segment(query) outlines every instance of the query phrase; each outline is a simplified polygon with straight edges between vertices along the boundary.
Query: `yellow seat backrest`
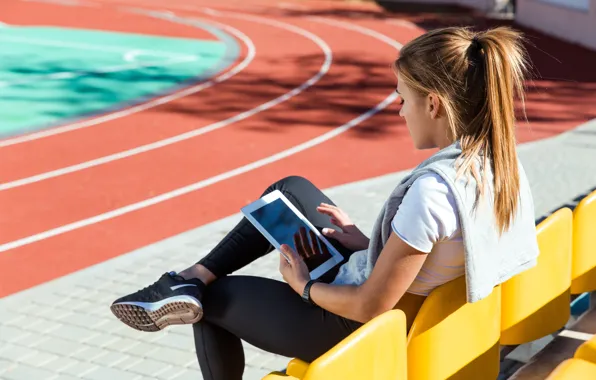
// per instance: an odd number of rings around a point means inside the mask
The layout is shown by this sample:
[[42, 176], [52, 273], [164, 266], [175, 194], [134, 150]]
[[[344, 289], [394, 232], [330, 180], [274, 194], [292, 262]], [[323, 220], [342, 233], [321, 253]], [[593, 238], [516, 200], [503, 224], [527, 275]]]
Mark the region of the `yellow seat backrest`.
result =
[[576, 351], [574, 355], [575, 358], [582, 359], [590, 362], [596, 364], [596, 335], [593, 338], [581, 344]]
[[452, 379], [496, 379], [499, 372], [499, 346], [501, 290], [498, 285], [486, 299], [473, 303], [467, 303], [465, 275], [433, 290], [424, 302], [413, 323], [408, 335], [408, 379], [423, 380]]
[[517, 275], [502, 284], [501, 330], [501, 345], [516, 345], [530, 342], [555, 332], [566, 324], [570, 315], [571, 256], [572, 248], [572, 211], [568, 208], [562, 208], [551, 215], [537, 226], [537, 236], [540, 253], [536, 266]]
[[572, 275], [571, 294], [579, 294], [596, 290], [596, 189], [583, 199], [577, 206], [573, 212], [573, 244], [572, 267]]
[[574, 359], [568, 359], [558, 365], [555, 369], [545, 380], [585, 380], [596, 379], [596, 364], [591, 363], [580, 359], [572, 358]]
[[289, 378], [274, 372], [264, 379], [282, 379], [327, 380], [335, 379], [348, 380], [384, 380], [388, 379], [397, 380], [407, 380], [406, 337], [406, 318], [403, 311], [395, 309], [381, 314], [359, 328], [327, 352], [309, 364], [294, 358], [289, 364], [287, 370]]

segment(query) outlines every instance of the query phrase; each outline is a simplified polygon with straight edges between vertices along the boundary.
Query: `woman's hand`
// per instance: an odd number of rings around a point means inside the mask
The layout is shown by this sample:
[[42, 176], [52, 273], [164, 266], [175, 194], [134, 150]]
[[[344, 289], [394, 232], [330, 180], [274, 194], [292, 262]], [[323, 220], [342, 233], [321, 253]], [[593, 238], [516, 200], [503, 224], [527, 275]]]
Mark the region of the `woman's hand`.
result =
[[294, 251], [289, 245], [281, 244], [280, 265], [279, 269], [284, 279], [297, 293], [302, 294], [303, 291], [306, 284], [310, 279], [309, 271], [301, 255]]
[[325, 227], [322, 232], [324, 236], [332, 238], [337, 240], [345, 247], [355, 251], [367, 249], [369, 244], [369, 238], [364, 235], [353, 223], [345, 212], [336, 206], [330, 205], [323, 202], [317, 209], [318, 212], [325, 214], [331, 217], [331, 223], [342, 229], [339, 231]]

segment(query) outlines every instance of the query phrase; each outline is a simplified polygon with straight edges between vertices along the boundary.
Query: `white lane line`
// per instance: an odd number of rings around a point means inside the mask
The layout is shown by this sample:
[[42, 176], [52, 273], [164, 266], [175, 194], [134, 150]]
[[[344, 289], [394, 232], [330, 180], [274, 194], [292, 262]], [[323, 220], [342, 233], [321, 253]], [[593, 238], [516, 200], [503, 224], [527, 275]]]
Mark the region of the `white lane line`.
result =
[[49, 74], [33, 75], [28, 75], [23, 79], [16, 80], [8, 82], [0, 82], [0, 88], [20, 85], [32, 83], [39, 83], [40, 81], [53, 80], [62, 80], [97, 74], [103, 74], [140, 69], [142, 68], [155, 67], [163, 67], [172, 65], [192, 62], [198, 60], [198, 57], [189, 56], [188, 58], [173, 58], [165, 61], [143, 62], [122, 65], [108, 66], [102, 69], [90, 71], [66, 71]]
[[[0, 245], [0, 252], [20, 247], [81, 228], [98, 223], [157, 204], [194, 191], [267, 165], [285, 158], [320, 144], [337, 136], [354, 127], [387, 107], [397, 98], [397, 94], [392, 90], [388, 96], [373, 108], [344, 124], [322, 135], [286, 150], [265, 158], [221, 174], [163, 194], [102, 214], [20, 239]], [[314, 20], [368, 35], [382, 41], [399, 50], [401, 45], [388, 37], [372, 30], [347, 23], [319, 18]], [[390, 83], [387, 87], [393, 87]]]
[[297, 95], [320, 80], [328, 71], [332, 62], [332, 53], [330, 47], [318, 36], [308, 31], [290, 24], [278, 21], [266, 19], [258, 16], [251, 16], [228, 13], [222, 14], [209, 9], [209, 13], [215, 16], [223, 16], [244, 19], [261, 24], [267, 24], [290, 31], [310, 39], [320, 47], [324, 54], [325, 58], [324, 62], [317, 73], [301, 85], [282, 95], [247, 111], [238, 114], [231, 117], [188, 132], [131, 149], [70, 166], [9, 182], [0, 184], [0, 191], [9, 189], [33, 183], [97, 166], [121, 159], [150, 151], [198, 136], [230, 125], [273, 107]]
[[315, 16], [310, 16], [309, 19], [320, 22], [339, 27], [349, 28], [350, 29], [369, 36], [379, 40], [393, 47], [398, 51], [404, 48], [402, 44], [394, 40], [388, 36], [374, 30], [354, 24], [347, 22], [329, 19], [321, 17]]
[[124, 117], [159, 106], [184, 97], [197, 93], [214, 85], [223, 82], [237, 74], [243, 70], [251, 63], [255, 56], [256, 52], [254, 44], [250, 38], [237, 29], [214, 21], [209, 21], [209, 23], [217, 25], [231, 34], [235, 36], [247, 46], [247, 55], [239, 64], [230, 70], [214, 78], [195, 86], [189, 87], [177, 92], [119, 111], [102, 116], [67, 125], [4, 140], [0, 140], [0, 148], [38, 139], [75, 130], [97, 125], [109, 121]]

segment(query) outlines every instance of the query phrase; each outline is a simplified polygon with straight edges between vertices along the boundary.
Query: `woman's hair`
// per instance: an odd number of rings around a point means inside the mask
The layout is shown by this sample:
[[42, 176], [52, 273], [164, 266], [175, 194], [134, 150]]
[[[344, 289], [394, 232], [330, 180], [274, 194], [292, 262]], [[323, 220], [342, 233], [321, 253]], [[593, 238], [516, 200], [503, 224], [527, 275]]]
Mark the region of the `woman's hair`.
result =
[[450, 137], [461, 142], [462, 152], [458, 175], [465, 173], [474, 177], [478, 184], [478, 193], [483, 194], [486, 177], [479, 175], [477, 166], [480, 158], [484, 164], [490, 161], [494, 178], [494, 206], [497, 225], [500, 233], [508, 229], [518, 207], [519, 185], [519, 176], [516, 150], [514, 98], [519, 97], [524, 106], [524, 80], [530, 63], [521, 34], [507, 27], [500, 27], [477, 33], [463, 27], [449, 27], [430, 31], [408, 43], [401, 51], [400, 56], [394, 63], [394, 67], [406, 84], [420, 95], [436, 94], [445, 110], [448, 120]]

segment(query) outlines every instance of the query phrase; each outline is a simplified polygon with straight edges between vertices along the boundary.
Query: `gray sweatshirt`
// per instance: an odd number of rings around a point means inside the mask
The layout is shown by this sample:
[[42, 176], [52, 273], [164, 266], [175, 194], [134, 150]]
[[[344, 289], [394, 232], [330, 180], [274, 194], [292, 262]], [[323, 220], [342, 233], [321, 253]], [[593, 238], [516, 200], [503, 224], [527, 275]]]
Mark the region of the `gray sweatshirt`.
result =
[[416, 179], [425, 173], [434, 172], [443, 177], [453, 194], [457, 205], [465, 253], [465, 271], [468, 302], [476, 302], [488, 296], [494, 287], [519, 273], [536, 265], [539, 252], [537, 242], [533, 200], [528, 180], [521, 164], [518, 159], [520, 190], [517, 212], [508, 230], [499, 237], [493, 206], [493, 175], [490, 167], [482, 168], [486, 177], [486, 189], [483, 197], [478, 196], [476, 182], [473, 177], [463, 175], [456, 180], [456, 159], [462, 154], [460, 142], [456, 142], [440, 150], [416, 167], [393, 191], [385, 203], [374, 225], [368, 249], [354, 253], [347, 262], [342, 265], [332, 284], [362, 284], [371, 273], [376, 261], [392, 231], [391, 223], [406, 192]]

